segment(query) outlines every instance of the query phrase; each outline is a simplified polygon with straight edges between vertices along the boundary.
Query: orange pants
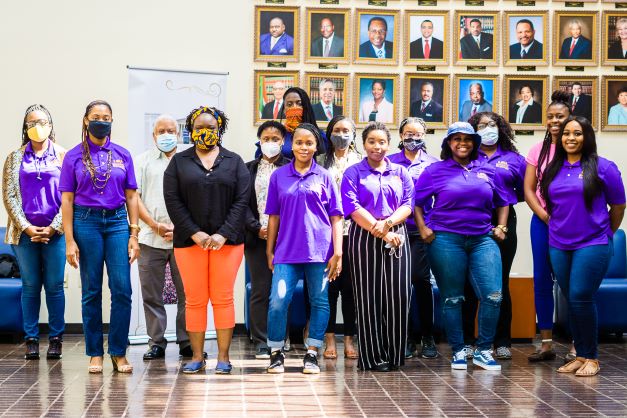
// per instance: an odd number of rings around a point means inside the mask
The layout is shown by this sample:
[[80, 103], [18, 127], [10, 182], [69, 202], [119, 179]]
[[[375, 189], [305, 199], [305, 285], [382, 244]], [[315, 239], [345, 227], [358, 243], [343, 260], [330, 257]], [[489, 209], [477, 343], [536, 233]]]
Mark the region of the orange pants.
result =
[[205, 332], [207, 328], [207, 307], [209, 300], [212, 303], [215, 329], [226, 329], [235, 327], [234, 293], [234, 285], [239, 267], [242, 261], [244, 252], [244, 244], [241, 245], [225, 245], [219, 250], [203, 250], [196, 245], [184, 248], [175, 248], [174, 253], [184, 286], [186, 301], [186, 329], [190, 332]]

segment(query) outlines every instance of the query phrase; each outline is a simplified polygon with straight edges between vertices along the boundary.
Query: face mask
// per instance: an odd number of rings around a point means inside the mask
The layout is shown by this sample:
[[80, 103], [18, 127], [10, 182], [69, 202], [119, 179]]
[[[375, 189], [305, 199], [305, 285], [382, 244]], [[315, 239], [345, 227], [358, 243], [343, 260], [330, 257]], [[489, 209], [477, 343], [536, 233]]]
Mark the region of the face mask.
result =
[[88, 130], [95, 138], [102, 139], [108, 136], [110, 136], [112, 123], [103, 121], [89, 121]]
[[481, 141], [483, 145], [490, 146], [495, 145], [498, 141], [498, 137], [499, 135], [497, 127], [491, 127], [487, 127], [476, 132], [481, 136]]
[[303, 114], [303, 109], [298, 107], [288, 108], [285, 112], [286, 117], [285, 128], [290, 132], [294, 132], [297, 126], [301, 123]]
[[350, 143], [352, 142], [353, 136], [349, 134], [345, 134], [343, 135], [331, 135], [330, 140], [335, 148], [338, 149], [343, 150], [349, 147]]
[[281, 151], [281, 144], [276, 142], [263, 142], [260, 146], [262, 154], [268, 158], [270, 159], [273, 158], [278, 155]]
[[218, 142], [220, 138], [217, 130], [204, 128], [202, 129], [197, 129], [192, 131], [191, 138], [196, 146], [198, 148], [202, 150], [210, 150], [215, 147]]
[[165, 134], [158, 135], [156, 141], [157, 148], [161, 151], [167, 153], [171, 151], [176, 147], [177, 143], [177, 135], [169, 133], [163, 133]]
[[50, 134], [52, 129], [50, 125], [43, 126], [37, 125], [27, 130], [28, 137], [33, 141], [38, 142], [43, 142], [48, 138]]
[[403, 140], [403, 147], [407, 150], [411, 152], [415, 151], [419, 149], [424, 149], [425, 147], [424, 141], [420, 139], [411, 139], [407, 140]]

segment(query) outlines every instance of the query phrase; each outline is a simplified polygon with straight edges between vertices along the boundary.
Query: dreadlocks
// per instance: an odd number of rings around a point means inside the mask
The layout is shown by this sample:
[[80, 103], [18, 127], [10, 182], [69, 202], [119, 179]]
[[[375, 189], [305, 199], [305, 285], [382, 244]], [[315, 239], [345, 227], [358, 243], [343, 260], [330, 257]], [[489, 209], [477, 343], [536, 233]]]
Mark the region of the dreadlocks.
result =
[[97, 106], [106, 106], [112, 115], [112, 109], [109, 103], [103, 100], [94, 100], [87, 105], [82, 123], [82, 161], [87, 172], [89, 172], [93, 186], [97, 190], [102, 190], [107, 185], [112, 169], [112, 152], [110, 149], [107, 153], [107, 165], [104, 173], [98, 172], [93, 163], [88, 142], [88, 129], [85, 123], [85, 120], [93, 108]]
[[26, 119], [29, 114], [35, 111], [40, 111], [44, 113], [47, 117], [51, 127], [52, 128], [49, 137], [50, 140], [55, 141], [55, 134], [54, 127], [51, 115], [47, 108], [43, 105], [39, 104], [33, 104], [26, 109], [23, 122], [22, 133], [22, 145], [26, 145], [30, 140], [27, 133], [28, 129], [27, 127], [27, 123]]

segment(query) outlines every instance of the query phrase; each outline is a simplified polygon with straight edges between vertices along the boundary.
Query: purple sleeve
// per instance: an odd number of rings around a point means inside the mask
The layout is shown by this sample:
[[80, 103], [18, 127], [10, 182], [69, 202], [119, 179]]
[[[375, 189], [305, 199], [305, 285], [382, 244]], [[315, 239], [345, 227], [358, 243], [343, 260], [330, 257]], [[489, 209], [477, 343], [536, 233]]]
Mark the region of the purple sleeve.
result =
[[515, 181], [515, 186], [518, 202], [524, 202], [524, 180], [526, 169], [527, 164], [524, 157], [518, 153], [516, 156], [516, 166], [514, 171], [513, 169], [513, 173]]
[[59, 185], [59, 190], [62, 192], [75, 192], [77, 187], [77, 182], [76, 180], [74, 167], [76, 160], [73, 156], [66, 155], [63, 162], [60, 176]]
[[124, 189], [131, 189], [135, 190], [138, 188], [135, 173], [133, 160], [129, 152], [125, 156], [125, 167], [127, 175]]
[[328, 216], [343, 216], [342, 204], [341, 200], [339, 196], [337, 188], [330, 174], [327, 173], [326, 178], [326, 188], [328, 195], [328, 203], [329, 201], [328, 210]]
[[501, 176], [496, 175], [496, 171], [493, 169], [490, 173], [494, 186], [493, 191], [493, 198], [492, 200], [494, 208], [509, 206], [509, 204], [505, 197], [507, 196], [507, 192], [502, 180]]
[[277, 175], [278, 170], [275, 170], [272, 174], [270, 178], [267, 194], [267, 199], [266, 203], [265, 214], [270, 215], [280, 215], [280, 202], [278, 194]]
[[423, 208], [430, 203], [431, 203], [434, 192], [431, 170], [427, 167], [417, 180], [415, 184], [414, 193], [414, 201], [416, 206]]
[[613, 162], [609, 162], [608, 166], [603, 175], [604, 191], [607, 203], [612, 205], [626, 204], [626, 199], [624, 186], [620, 172], [617, 166]]
[[413, 214], [414, 184], [410, 175], [406, 168], [402, 167], [400, 172], [403, 183], [403, 195], [401, 201], [401, 206], [406, 206], [410, 208]]
[[358, 193], [359, 178], [358, 171], [353, 165], [346, 170], [342, 179], [341, 188], [342, 206], [344, 210], [344, 215], [346, 219], [350, 219], [351, 214], [362, 207], [359, 202]]

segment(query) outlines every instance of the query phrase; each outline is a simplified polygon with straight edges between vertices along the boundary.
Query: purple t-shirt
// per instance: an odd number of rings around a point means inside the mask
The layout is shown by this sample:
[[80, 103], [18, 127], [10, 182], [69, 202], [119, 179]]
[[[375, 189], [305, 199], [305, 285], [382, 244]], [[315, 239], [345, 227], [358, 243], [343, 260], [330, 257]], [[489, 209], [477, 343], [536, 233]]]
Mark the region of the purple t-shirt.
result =
[[499, 145], [493, 155], [488, 157], [483, 151], [479, 150], [479, 159], [495, 167], [497, 176], [502, 184], [504, 193], [503, 198], [509, 205], [514, 205], [523, 200], [524, 200], [523, 182], [526, 169], [526, 162], [524, 157], [518, 153], [513, 151], [503, 151]]
[[331, 257], [333, 252], [331, 216], [342, 216], [342, 206], [332, 177], [329, 172], [313, 161], [310, 170], [304, 174], [300, 174], [295, 168], [293, 162], [277, 169], [272, 173], [268, 187], [265, 214], [270, 215], [280, 215], [280, 222], [274, 258], [274, 264], [316, 263], [327, 262]]
[[416, 206], [422, 207], [434, 199], [434, 204], [429, 217], [426, 221], [428, 227], [435, 231], [443, 231], [472, 236], [482, 235], [490, 232], [493, 227], [491, 221], [493, 210], [498, 207], [508, 206], [507, 202], [502, 198], [504, 194], [499, 179], [496, 175], [494, 166], [478, 160], [472, 160], [465, 168], [453, 159], [449, 159], [434, 163], [427, 167], [419, 178], [416, 186], [415, 201]]
[[[83, 145], [79, 144], [70, 150], [65, 156], [62, 168], [59, 188], [61, 192], [75, 192], [74, 204], [91, 208], [111, 210], [121, 207], [126, 202], [125, 189], [137, 189], [133, 162], [130, 154], [125, 148], [113, 143], [107, 138], [106, 143], [101, 147], [94, 144], [91, 140], [87, 140], [93, 164], [96, 168], [97, 178], [103, 178], [107, 169], [108, 151], [111, 151], [112, 165], [110, 177], [104, 189], [99, 189], [94, 186], [89, 173], [82, 160]], [[102, 185], [101, 181], [97, 184]]]
[[19, 181], [22, 200], [22, 207], [27, 220], [34, 226], [45, 227], [49, 226], [59, 211], [61, 203], [61, 193], [59, 189], [59, 183], [61, 171], [61, 161], [58, 157], [52, 142], [49, 140], [49, 145], [41, 157], [36, 156], [30, 141], [26, 146], [19, 172]]
[[612, 235], [607, 204], [625, 204], [626, 200], [624, 187], [620, 172], [614, 163], [599, 156], [598, 161], [598, 174], [603, 184], [602, 192], [593, 199], [590, 212], [586, 207], [583, 192], [583, 177], [580, 162], [571, 164], [567, 160], [551, 183], [548, 192], [552, 207], [549, 222], [549, 245], [562, 250], [575, 250], [586, 246], [607, 244]]
[[[401, 150], [401, 152], [394, 154], [389, 157], [390, 162], [401, 165], [407, 169], [415, 185], [418, 179], [426, 167], [440, 160], [424, 151], [419, 151], [418, 155], [420, 160], [412, 162], [406, 156], [404, 150]], [[409, 231], [417, 231], [417, 227], [414, 220], [413, 215], [407, 218], [406, 224]], [[432, 206], [430, 203], [424, 206], [424, 217], [427, 219]]]

